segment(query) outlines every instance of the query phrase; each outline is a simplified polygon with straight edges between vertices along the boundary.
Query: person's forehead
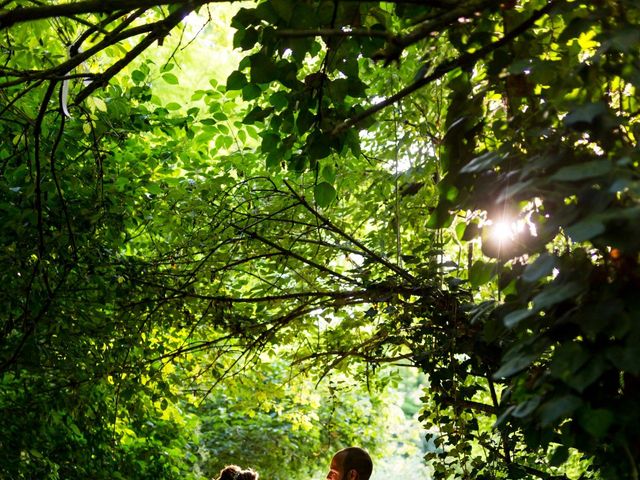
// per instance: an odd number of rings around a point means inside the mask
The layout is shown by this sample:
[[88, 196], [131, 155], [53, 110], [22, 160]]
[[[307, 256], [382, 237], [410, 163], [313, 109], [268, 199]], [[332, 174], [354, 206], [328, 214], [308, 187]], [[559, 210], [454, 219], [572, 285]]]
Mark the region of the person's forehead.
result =
[[330, 468], [333, 470], [339, 470], [341, 466], [341, 459], [339, 455], [334, 455], [334, 456], [331, 461]]

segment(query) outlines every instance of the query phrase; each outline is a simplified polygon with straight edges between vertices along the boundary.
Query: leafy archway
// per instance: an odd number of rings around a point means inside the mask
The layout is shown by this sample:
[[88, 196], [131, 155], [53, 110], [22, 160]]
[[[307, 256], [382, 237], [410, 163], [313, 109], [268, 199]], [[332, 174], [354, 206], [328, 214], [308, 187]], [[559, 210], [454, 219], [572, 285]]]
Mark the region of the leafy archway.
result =
[[[118, 445], [113, 432], [177, 397], [174, 386], [160, 378], [172, 364], [178, 378], [210, 378], [206, 391], [262, 355], [283, 357], [322, 378], [329, 370], [355, 368], [363, 384], [380, 365], [407, 360], [430, 376], [424, 420], [437, 448], [429, 454], [436, 478], [492, 478], [572, 476], [637, 479], [637, 377], [638, 193], [638, 10], [634, 2], [526, 1], [423, 2], [273, 1], [240, 8], [230, 24], [236, 29], [232, 44], [247, 53], [224, 83], [196, 90], [188, 102], [153, 94], [179, 84], [182, 76], [173, 54], [159, 65], [147, 54], [150, 47], [186, 33], [190, 12], [211, 18], [210, 2], [114, 1], [26, 6], [4, 3], [0, 23], [5, 40], [0, 86], [2, 184], [0, 194], [4, 223], [1, 370], [5, 429], [15, 439], [43, 427], [39, 417], [49, 408], [49, 439], [62, 427], [73, 442], [100, 445], [102, 469]], [[2, 445], [4, 464], [16, 465], [25, 458], [54, 471], [58, 463], [36, 450]], [[167, 418], [167, 430], [156, 438], [158, 448], [171, 441], [176, 423]], [[170, 476], [180, 454], [153, 474]], [[94, 467], [77, 460], [79, 476]], [[55, 458], [73, 458], [73, 446]], [[123, 409], [138, 402], [141, 411]]]

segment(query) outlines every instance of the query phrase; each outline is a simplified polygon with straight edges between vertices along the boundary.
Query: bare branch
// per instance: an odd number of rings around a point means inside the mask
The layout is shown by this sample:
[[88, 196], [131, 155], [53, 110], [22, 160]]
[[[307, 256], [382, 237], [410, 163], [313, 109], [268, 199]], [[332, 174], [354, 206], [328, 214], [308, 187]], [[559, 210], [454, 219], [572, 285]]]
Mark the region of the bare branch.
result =
[[[352, 284], [360, 284], [357, 280], [347, 277], [326, 267], [306, 258], [271, 241], [254, 232], [246, 232], [247, 235], [277, 250], [287, 254], [287, 256], [294, 258], [310, 266], [315, 268], [319, 271], [323, 272]], [[240, 230], [242, 228], [236, 227]]]
[[90, 84], [79, 93], [76, 98], [75, 103], [80, 103], [96, 90], [106, 85], [112, 77], [118, 73], [142, 53], [154, 42], [167, 36], [173, 28], [177, 26], [188, 14], [197, 7], [188, 4], [172, 13], [164, 20], [155, 24], [152, 32], [133, 48], [121, 59], [114, 64], [101, 74]]
[[321, 214], [308, 203], [304, 197], [297, 193], [285, 179], [285, 184], [302, 205], [315, 216], [332, 231], [338, 234], [348, 240], [359, 248], [370, 257], [388, 268], [399, 275], [406, 280], [414, 284], [416, 280], [411, 274], [405, 270], [385, 259], [371, 250], [359, 241], [336, 226], [327, 218]]
[[142, 8], [148, 9], [149, 8], [164, 5], [182, 4], [194, 9], [206, 3], [225, 2], [231, 3], [238, 0], [212, 0], [204, 1], [182, 0], [112, 0], [108, 1], [98, 0], [89, 0], [84, 1], [37, 7], [19, 8], [15, 8], [0, 15], [0, 29], [5, 29], [10, 27], [15, 24], [56, 17], [67, 17], [80, 14], [101, 13], [111, 13], [119, 11], [124, 11]]

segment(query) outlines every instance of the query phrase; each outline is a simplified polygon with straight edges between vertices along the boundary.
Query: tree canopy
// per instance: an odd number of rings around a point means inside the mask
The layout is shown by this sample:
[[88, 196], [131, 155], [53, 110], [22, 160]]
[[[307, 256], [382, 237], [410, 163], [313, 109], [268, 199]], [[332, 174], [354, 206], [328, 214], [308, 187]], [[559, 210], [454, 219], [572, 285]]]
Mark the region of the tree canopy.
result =
[[228, 459], [253, 459], [270, 477], [305, 475], [309, 459], [333, 446], [357, 442], [376, 448], [376, 432], [385, 428], [384, 403], [374, 392], [366, 404], [343, 389], [349, 380], [372, 392], [394, 379], [388, 365], [414, 366], [428, 378], [421, 416], [430, 443], [425, 457], [433, 478], [638, 478], [640, 374], [639, 165], [640, 7], [632, 0], [401, 0], [373, 2], [349, 0], [193, 1], [128, 0], [59, 2], [0, 2], [0, 211], [2, 215], [0, 322], [0, 472], [10, 478], [205, 478]]

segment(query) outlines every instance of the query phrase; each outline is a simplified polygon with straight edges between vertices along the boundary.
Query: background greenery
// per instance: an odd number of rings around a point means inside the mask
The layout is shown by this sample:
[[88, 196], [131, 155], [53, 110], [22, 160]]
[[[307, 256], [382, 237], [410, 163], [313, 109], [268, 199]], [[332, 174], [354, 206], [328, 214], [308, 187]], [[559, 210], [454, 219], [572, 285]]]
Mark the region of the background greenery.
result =
[[[208, 2], [105, 1], [0, 3], [0, 210], [3, 222], [0, 279], [0, 475], [11, 478], [207, 478], [232, 461], [257, 467], [266, 479], [315, 475], [337, 447], [358, 443], [385, 457], [389, 475], [402, 466], [415, 475], [435, 478], [638, 478], [639, 273], [638, 266], [638, 159], [639, 9], [634, 1], [453, 0]], [[391, 428], [417, 415], [423, 427]], [[424, 452], [425, 466], [409, 459]]]

